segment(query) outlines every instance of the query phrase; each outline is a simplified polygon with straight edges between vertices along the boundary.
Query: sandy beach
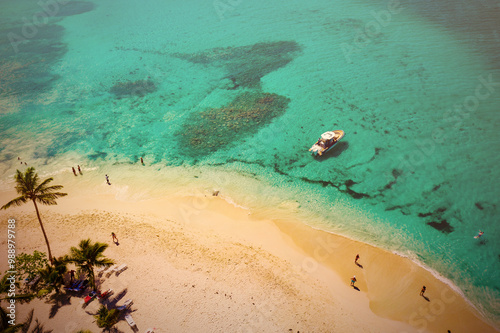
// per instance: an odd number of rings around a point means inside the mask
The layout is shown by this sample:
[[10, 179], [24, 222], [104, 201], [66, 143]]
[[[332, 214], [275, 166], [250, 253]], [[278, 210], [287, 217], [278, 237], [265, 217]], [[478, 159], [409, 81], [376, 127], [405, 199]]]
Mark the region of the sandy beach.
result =
[[[112, 288], [115, 293], [104, 303], [110, 306], [122, 305], [128, 298], [134, 300], [130, 311], [140, 333], [152, 327], [157, 332], [448, 332], [496, 332], [495, 328], [486, 323], [462, 296], [426, 270], [408, 259], [372, 246], [308, 227], [300, 221], [291, 219], [267, 220], [264, 212], [253, 212], [228, 203], [222, 193], [218, 196], [170, 196], [136, 202], [117, 200], [115, 195], [107, 193], [91, 195], [74, 187], [65, 187], [68, 196], [59, 200], [57, 206], [42, 207], [41, 211], [54, 256], [64, 255], [82, 239], [110, 243], [105, 254], [119, 265], [126, 264], [128, 268], [119, 274], [103, 275], [99, 282], [101, 291]], [[35, 317], [54, 332], [75, 332], [80, 329], [100, 331], [92, 317], [100, 304], [96, 299], [85, 308], [81, 305], [84, 293], [35, 300], [18, 306], [17, 318], [23, 320], [31, 308], [35, 309]], [[15, 218], [17, 225], [17, 252], [31, 253], [35, 250], [47, 251], [33, 207], [28, 204], [0, 212], [0, 227], [5, 231], [7, 218]], [[132, 332], [123, 317], [116, 326], [119, 332]], [[0, 192], [2, 204], [15, 196], [14, 190]], [[418, 295], [423, 284], [427, 287], [426, 299]], [[350, 286], [350, 279], [354, 274], [357, 278], [356, 289]], [[112, 243], [111, 232], [115, 232], [119, 241], [118, 245]], [[6, 237], [1, 238], [1, 248], [6, 251]], [[6, 262], [2, 258], [0, 270], [6, 271]], [[359, 265], [354, 264], [355, 255], [360, 254]]]

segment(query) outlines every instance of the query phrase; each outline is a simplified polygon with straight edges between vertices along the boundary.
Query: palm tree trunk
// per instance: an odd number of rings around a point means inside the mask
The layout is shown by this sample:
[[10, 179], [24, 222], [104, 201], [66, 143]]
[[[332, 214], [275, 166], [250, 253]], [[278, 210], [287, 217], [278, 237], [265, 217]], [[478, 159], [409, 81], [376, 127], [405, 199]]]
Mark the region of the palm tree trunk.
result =
[[94, 270], [92, 265], [89, 265], [89, 274], [91, 286], [94, 292], [95, 291], [97, 290], [96, 286]]
[[53, 264], [53, 260], [49, 243], [48, 239], [45, 232], [41, 218], [39, 212], [35, 199], [33, 201], [36, 211], [40, 226], [42, 230], [43, 235], [45, 239], [48, 250], [48, 258], [50, 263]]

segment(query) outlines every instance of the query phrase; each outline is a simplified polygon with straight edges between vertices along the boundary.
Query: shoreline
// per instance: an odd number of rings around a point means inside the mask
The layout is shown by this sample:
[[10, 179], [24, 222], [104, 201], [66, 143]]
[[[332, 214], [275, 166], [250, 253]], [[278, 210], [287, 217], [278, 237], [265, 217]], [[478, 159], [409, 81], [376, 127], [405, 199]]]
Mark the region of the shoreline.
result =
[[[110, 214], [117, 219], [130, 217], [136, 224], [141, 216], [156, 222], [144, 225], [144, 229], [172, 227], [180, 228], [179, 232], [191, 235], [196, 242], [198, 238], [191, 233], [202, 234], [220, 238], [222, 243], [241, 244], [246, 250], [254, 248], [263, 251], [284, 265], [288, 264], [288, 268], [281, 270], [280, 279], [284, 281], [315, 281], [323, 291], [316, 294], [316, 302], [326, 290], [331, 299], [319, 302], [327, 309], [331, 300], [337, 308], [325, 310], [325, 314], [348, 313], [349, 321], [336, 320], [340, 331], [360, 315], [361, 321], [357, 323], [360, 329], [389, 332], [392, 328], [396, 332], [441, 332], [449, 329], [453, 332], [467, 328], [487, 332], [496, 332], [462, 294], [454, 290], [428, 270], [406, 257], [370, 245], [309, 226], [296, 219], [265, 219], [265, 212], [253, 212], [223, 198], [203, 195], [193, 196], [174, 195], [135, 202], [117, 199], [117, 193], [99, 191], [94, 195], [89, 195], [98, 185], [84, 189], [72, 185], [63, 187], [63, 191], [70, 193], [67, 197], [59, 199], [57, 206], [42, 207], [42, 215], [47, 217], [55, 214], [64, 219], [84, 214], [91, 228], [105, 228], [96, 221], [91, 221], [91, 215]], [[29, 204], [1, 212], [3, 225], [6, 216], [13, 214], [35, 217]], [[422, 284], [426, 284], [430, 302], [425, 302], [418, 294]], [[359, 292], [348, 286], [351, 275], [357, 275]], [[30, 229], [34, 236], [41, 238], [38, 225], [32, 221]], [[352, 263], [357, 252], [361, 255], [360, 262], [363, 268], [357, 267]], [[65, 222], [60, 223], [75, 236], [80, 233]], [[12, 191], [0, 192], [1, 199], [12, 197], [16, 194]], [[107, 235], [98, 234], [98, 239], [90, 238], [94, 241], [109, 242]], [[47, 231], [49, 239], [63, 235], [51, 233]], [[45, 245], [39, 242], [38, 251], [44, 251]], [[116, 231], [119, 238], [123, 233], [119, 226]], [[325, 331], [320, 326], [326, 323], [322, 319], [322, 324], [317, 327], [317, 331]], [[77, 240], [89, 237], [82, 234]], [[57, 178], [53, 183], [62, 184]], [[312, 311], [305, 302], [304, 307]], [[333, 300], [342, 299], [338, 304]]]

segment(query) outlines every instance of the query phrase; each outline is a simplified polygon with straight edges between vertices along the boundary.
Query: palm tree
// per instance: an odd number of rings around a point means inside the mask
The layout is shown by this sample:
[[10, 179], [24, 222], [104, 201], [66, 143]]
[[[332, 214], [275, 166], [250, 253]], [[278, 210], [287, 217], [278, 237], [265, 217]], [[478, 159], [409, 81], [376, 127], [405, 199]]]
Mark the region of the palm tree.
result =
[[57, 205], [56, 199], [67, 195], [67, 193], [56, 192], [64, 187], [61, 185], [55, 185], [49, 186], [48, 184], [53, 181], [53, 178], [44, 179], [40, 184], [39, 179], [34, 167], [28, 167], [23, 175], [22, 171], [17, 170], [15, 177], [16, 184], [15, 189], [20, 196], [12, 200], [0, 208], [1, 209], [7, 209], [13, 205], [19, 206], [31, 200], [34, 204], [38, 219], [47, 245], [49, 261], [53, 261], [49, 243], [40, 215], [37, 204], [37, 202], [46, 205]]
[[44, 292], [50, 292], [54, 290], [58, 293], [61, 286], [64, 285], [64, 275], [67, 271], [67, 267], [68, 259], [67, 257], [60, 257], [54, 259], [52, 265], [47, 264], [45, 268], [39, 270], [39, 273], [42, 279], [47, 285]]
[[113, 260], [105, 257], [103, 253], [107, 248], [109, 244], [96, 242], [93, 245], [90, 239], [80, 241], [79, 248], [75, 247], [71, 247], [70, 251], [69, 262], [75, 263], [79, 267], [78, 271], [83, 272], [87, 275], [91, 287], [96, 291], [94, 268], [103, 267], [108, 267], [114, 264]]
[[103, 328], [106, 330], [110, 331], [111, 329], [119, 320], [120, 311], [118, 309], [114, 308], [110, 310], [104, 305], [103, 306], [102, 304], [97, 313], [97, 315], [93, 315], [95, 316], [98, 327]]

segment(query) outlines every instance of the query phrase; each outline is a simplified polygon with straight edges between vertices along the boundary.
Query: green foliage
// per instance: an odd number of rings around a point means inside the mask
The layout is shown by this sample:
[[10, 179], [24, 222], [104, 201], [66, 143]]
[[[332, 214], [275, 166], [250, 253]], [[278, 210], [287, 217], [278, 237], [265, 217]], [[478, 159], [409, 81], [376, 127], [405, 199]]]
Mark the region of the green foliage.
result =
[[94, 333], [92, 331], [88, 330], [79, 330], [79, 331], [75, 333]]
[[15, 299], [21, 301], [28, 301], [34, 298], [35, 296], [36, 295], [30, 293], [26, 294], [20, 294], [18, 291], [20, 290], [18, 281], [15, 282], [16, 288], [16, 292], [14, 297], [8, 297], [10, 286], [10, 280], [6, 280], [9, 276], [9, 274], [5, 274], [0, 280], [0, 294], [5, 294], [4, 296], [0, 298], [1, 299]]
[[[0, 280], [0, 294], [7, 293], [9, 292], [10, 286], [10, 280], [8, 280], [6, 279], [10, 276], [8, 274], [4, 274]], [[15, 284], [17, 288], [18, 287], [18, 283], [16, 282]]]
[[103, 328], [109, 330], [118, 322], [120, 313], [118, 309], [113, 309], [109, 310], [105, 305], [101, 305], [97, 313], [98, 314], [94, 316], [96, 319], [98, 327]]
[[70, 251], [70, 255], [68, 258], [68, 262], [75, 263], [78, 267], [78, 272], [83, 272], [87, 277], [91, 286], [95, 291], [95, 279], [94, 268], [103, 267], [108, 267], [114, 264], [114, 261], [104, 256], [103, 253], [107, 248], [109, 244], [96, 242], [97, 243], [92, 243], [90, 239], [80, 241], [78, 249], [77, 247], [71, 247]]
[[[61, 257], [53, 260], [53, 265], [48, 264], [42, 269], [39, 270], [39, 273], [42, 279], [46, 284], [45, 289], [46, 291], [44, 295], [48, 293], [54, 289], [57, 293], [60, 288], [64, 283], [64, 275], [67, 271], [67, 258]], [[40, 294], [41, 290], [38, 295], [39, 297], [44, 296]]]
[[39, 270], [44, 268], [48, 263], [45, 252], [40, 252], [35, 250], [32, 254], [21, 253], [16, 256], [16, 264], [17, 276], [21, 279], [26, 279], [31, 280], [37, 275]]

